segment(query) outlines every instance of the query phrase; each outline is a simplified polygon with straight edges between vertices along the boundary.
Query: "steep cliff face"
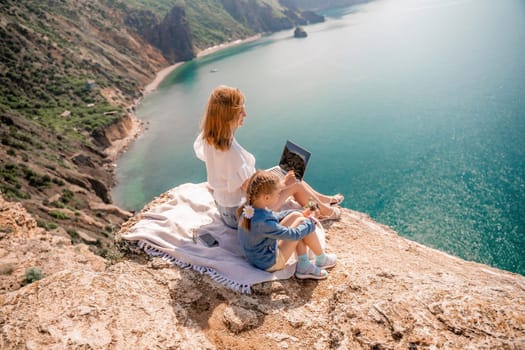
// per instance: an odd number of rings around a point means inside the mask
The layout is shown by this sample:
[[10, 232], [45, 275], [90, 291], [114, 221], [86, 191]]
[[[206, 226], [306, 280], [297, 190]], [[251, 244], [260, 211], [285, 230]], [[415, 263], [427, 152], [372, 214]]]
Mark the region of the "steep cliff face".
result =
[[134, 29], [149, 42], [159, 49], [170, 62], [180, 61], [194, 58], [194, 49], [201, 50], [219, 44], [251, 36], [257, 33], [272, 32], [291, 28], [296, 25], [302, 25], [324, 21], [324, 17], [307, 10], [301, 10], [294, 6], [286, 7], [275, 1], [217, 0], [202, 2], [189, 2], [179, 3], [168, 10], [164, 8], [171, 6], [167, 3], [156, 0], [148, 2], [151, 6], [165, 9], [154, 12], [143, 7], [129, 8], [125, 24]]
[[133, 11], [126, 17], [125, 22], [128, 26], [136, 29], [147, 41], [160, 50], [170, 63], [189, 60], [195, 57], [190, 29], [184, 8], [175, 5], [160, 23], [151, 11], [143, 10], [137, 10]]
[[195, 57], [193, 51], [191, 35], [189, 30], [188, 23], [184, 9], [180, 7], [174, 7], [160, 24], [159, 27], [159, 37], [158, 46], [171, 63], [189, 60]]
[[[95, 256], [83, 245], [74, 246], [58, 232], [47, 232], [37, 228], [35, 222], [20, 205], [6, 202], [0, 199], [0, 348], [7, 349], [89, 348], [94, 349], [331, 349], [458, 349], [525, 349], [525, 277], [456, 258], [407, 240], [362, 214], [344, 209], [342, 221], [325, 225], [328, 250], [337, 254], [339, 261], [327, 280], [319, 281], [291, 279], [256, 285], [251, 295], [238, 294], [193, 270], [181, 269], [159, 259], [146, 257], [137, 249], [119, 240], [122, 250], [113, 252], [111, 261]], [[36, 267], [43, 278], [28, 284], [28, 270]], [[147, 207], [152, 208], [170, 197], [161, 196]], [[140, 218], [140, 214], [125, 224], [123, 233]]]
[[112, 145], [129, 130], [131, 104], [141, 96], [141, 88], [154, 78], [156, 71], [169, 64], [161, 52], [123, 24], [125, 9], [106, 1], [18, 1], [0, 2], [0, 191], [8, 198], [21, 201], [36, 217], [41, 227], [64, 232], [75, 242], [87, 242], [92, 250], [104, 253], [112, 243], [113, 230], [131, 215], [111, 205], [110, 189], [113, 184], [113, 159], [104, 152], [105, 148]]
[[[0, 135], [7, 144], [0, 148], [0, 161], [1, 191], [6, 196], [20, 200], [29, 211], [36, 216], [39, 227], [62, 233], [75, 243], [87, 243], [93, 251], [103, 254], [113, 243], [113, 231], [132, 214], [121, 210], [111, 204], [110, 189], [113, 184], [112, 167], [111, 159], [95, 147], [85, 144], [78, 144], [60, 135], [44, 130], [36, 123], [19, 116], [5, 114], [1, 116]], [[119, 120], [114, 123], [115, 131], [109, 135], [117, 137], [120, 131]]]
[[130, 115], [128, 114], [110, 124], [104, 128], [95, 131], [91, 134], [96, 144], [105, 149], [112, 146], [113, 143], [126, 137], [130, 134], [133, 127], [133, 121]]

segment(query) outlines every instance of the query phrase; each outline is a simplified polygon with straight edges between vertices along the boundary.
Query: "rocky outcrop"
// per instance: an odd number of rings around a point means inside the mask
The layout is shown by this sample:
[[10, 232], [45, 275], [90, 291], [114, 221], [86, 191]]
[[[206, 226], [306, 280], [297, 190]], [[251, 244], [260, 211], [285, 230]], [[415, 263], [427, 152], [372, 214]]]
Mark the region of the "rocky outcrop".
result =
[[170, 63], [189, 60], [195, 57], [192, 41], [191, 33], [184, 8], [175, 5], [160, 23], [152, 12], [147, 10], [133, 10], [126, 18], [124, 23], [133, 28], [149, 42], [160, 50]]
[[[73, 245], [67, 232], [59, 229], [49, 232], [38, 226], [36, 221], [24, 208], [20, 203], [6, 202], [0, 195], [0, 294], [5, 297], [5, 293], [18, 291], [27, 284], [26, 275], [28, 269], [35, 268], [41, 271], [43, 277], [48, 278], [61, 271], [66, 270], [80, 271], [85, 270], [97, 272], [103, 272], [106, 268], [106, 260], [94, 254], [83, 244]], [[1, 342], [0, 347], [4, 348]]]
[[191, 34], [184, 9], [180, 7], [173, 7], [171, 11], [166, 16], [159, 26], [159, 33], [158, 42], [154, 43], [163, 53], [170, 63], [189, 60], [195, 57], [193, 49]]
[[[251, 295], [239, 294], [192, 270], [179, 269], [162, 260], [148, 258], [124, 242], [118, 241], [121, 250], [112, 252], [113, 259], [104, 263], [81, 246], [71, 246], [60, 234], [41, 231], [21, 206], [0, 200], [0, 260], [2, 269], [0, 299], [0, 348], [5, 349], [89, 348], [95, 349], [426, 349], [525, 349], [525, 277], [459, 259], [402, 238], [389, 228], [374, 222], [365, 215], [345, 209], [341, 221], [326, 225], [327, 249], [338, 254], [339, 262], [324, 282], [292, 279], [256, 285]], [[25, 271], [32, 266], [40, 266], [44, 278], [26, 285]], [[123, 233], [140, 218], [140, 213], [124, 225]], [[162, 196], [146, 207], [154, 206], [167, 198]]]
[[111, 146], [114, 141], [127, 137], [130, 132], [133, 126], [133, 122], [130, 115], [126, 115], [114, 121], [114, 122], [103, 128], [98, 128], [94, 130], [91, 134], [92, 138], [97, 146], [103, 148], [107, 148]]
[[[110, 187], [113, 183], [113, 170], [112, 161], [101, 150], [86, 144], [74, 144], [59, 133], [52, 133], [40, 127], [31, 121], [19, 116], [4, 114], [4, 123], [0, 124], [0, 138], [18, 146], [15, 152], [12, 148], [0, 147], [0, 191], [8, 198], [18, 198], [26, 209], [33, 214], [41, 227], [53, 230], [58, 229], [75, 242], [84, 242], [90, 244], [90, 249], [103, 254], [107, 247], [113, 244], [113, 230], [131, 215], [130, 213], [94, 209], [110, 203]], [[115, 131], [108, 130], [108, 137], [112, 139], [120, 134]]]
[[87, 177], [86, 176], [86, 180], [90, 183], [91, 189], [99, 198], [103, 200], [103, 202], [107, 204], [111, 203], [111, 197], [109, 192], [109, 188], [101, 181], [95, 178]]
[[306, 38], [308, 34], [307, 33], [302, 27], [296, 27], [294, 31], [294, 37], [297, 38]]
[[0, 337], [1, 349], [18, 349], [23, 348], [44, 349], [48, 348], [65, 349], [71, 348], [104, 349], [213, 349], [214, 347], [199, 328], [185, 322], [182, 316], [185, 311], [179, 307], [171, 293], [170, 285], [180, 284], [184, 274], [172, 269], [163, 269], [153, 280], [149, 270], [138, 264], [123, 262], [110, 267], [104, 272], [97, 272], [87, 269], [81, 271], [69, 269], [54, 274], [52, 278], [47, 278], [24, 287], [18, 293], [11, 293], [4, 296], [1, 311], [5, 318]]

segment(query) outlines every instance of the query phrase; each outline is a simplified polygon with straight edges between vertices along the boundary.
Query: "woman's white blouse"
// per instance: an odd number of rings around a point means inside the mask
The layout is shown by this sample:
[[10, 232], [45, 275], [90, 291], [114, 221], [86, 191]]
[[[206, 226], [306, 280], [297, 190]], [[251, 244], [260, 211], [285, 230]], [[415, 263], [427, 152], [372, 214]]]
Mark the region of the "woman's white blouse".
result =
[[202, 132], [196, 139], [194, 143], [194, 150], [197, 157], [205, 162], [207, 173], [207, 180], [209, 184], [213, 189], [213, 195], [218, 204], [224, 207], [230, 207], [239, 206], [245, 200], [245, 194], [241, 189], [242, 184], [255, 172], [255, 157], [241, 146], [234, 137], [230, 150], [224, 151], [219, 150], [202, 139]]

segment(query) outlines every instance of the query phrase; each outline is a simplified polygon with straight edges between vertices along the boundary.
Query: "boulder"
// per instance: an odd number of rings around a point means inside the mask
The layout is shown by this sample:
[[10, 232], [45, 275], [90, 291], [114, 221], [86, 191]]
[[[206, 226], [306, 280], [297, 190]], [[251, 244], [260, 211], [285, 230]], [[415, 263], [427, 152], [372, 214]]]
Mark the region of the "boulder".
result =
[[294, 31], [294, 37], [297, 38], [306, 38], [308, 34], [307, 33], [302, 27], [296, 27]]

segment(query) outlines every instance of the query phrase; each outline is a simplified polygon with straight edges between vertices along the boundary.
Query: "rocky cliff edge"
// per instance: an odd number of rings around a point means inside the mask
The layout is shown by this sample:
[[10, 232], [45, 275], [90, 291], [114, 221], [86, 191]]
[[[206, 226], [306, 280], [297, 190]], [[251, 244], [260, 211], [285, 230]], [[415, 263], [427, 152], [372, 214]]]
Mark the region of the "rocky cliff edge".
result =
[[[525, 349], [525, 277], [456, 258], [405, 239], [361, 213], [345, 209], [341, 220], [326, 226], [328, 250], [338, 253], [339, 263], [325, 281], [304, 281], [293, 279], [256, 285], [251, 295], [238, 294], [193, 271], [171, 266], [162, 260], [148, 258], [125, 242], [117, 241], [113, 260], [105, 260], [93, 254], [83, 244], [73, 245], [65, 237], [42, 230], [20, 204], [7, 202], [0, 197], [0, 348], [5, 349], [411, 349]], [[38, 268], [44, 278], [27, 284], [29, 268]], [[122, 233], [140, 218], [140, 213], [123, 226]], [[144, 209], [164, 200], [162, 195]]]

